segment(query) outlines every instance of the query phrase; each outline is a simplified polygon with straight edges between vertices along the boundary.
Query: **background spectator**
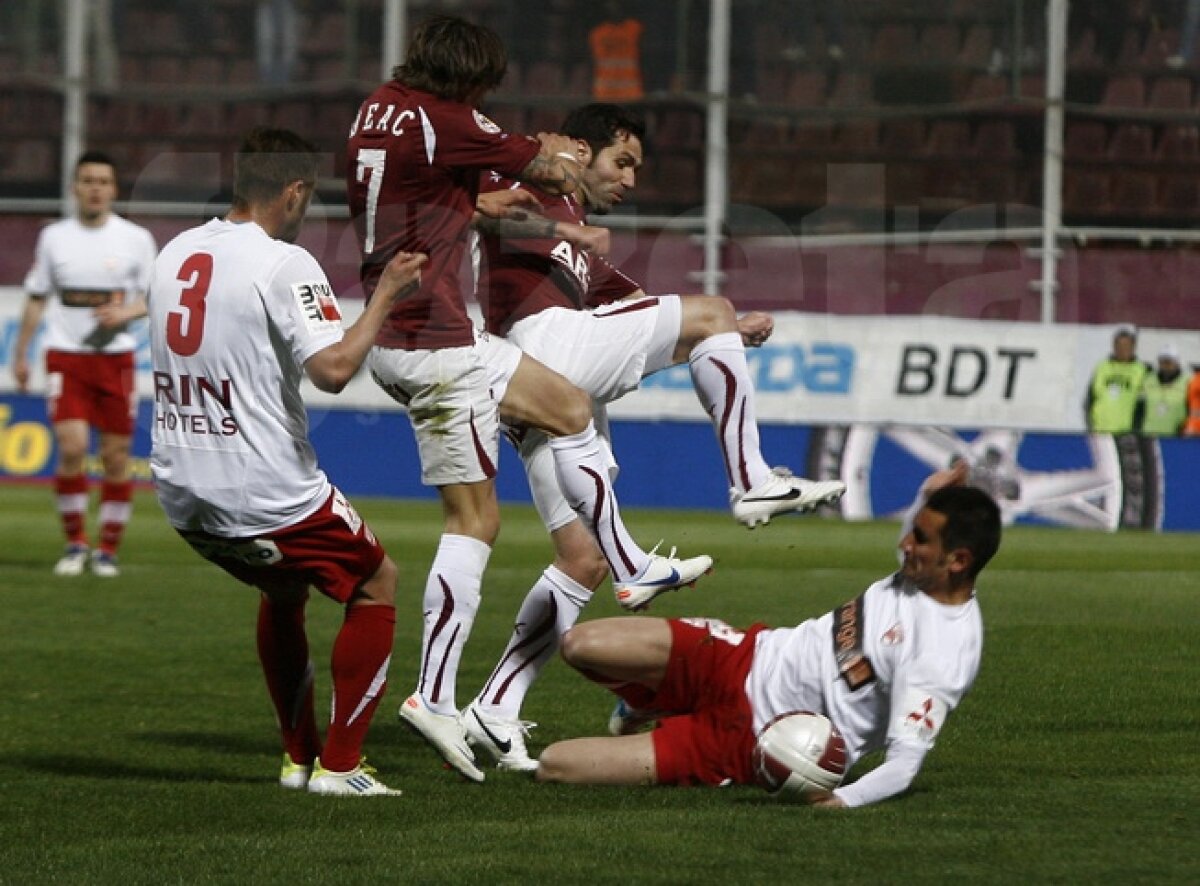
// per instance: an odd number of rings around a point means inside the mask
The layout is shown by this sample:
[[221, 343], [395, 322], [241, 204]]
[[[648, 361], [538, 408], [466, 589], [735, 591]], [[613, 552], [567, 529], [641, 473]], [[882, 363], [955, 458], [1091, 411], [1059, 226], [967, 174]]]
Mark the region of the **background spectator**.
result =
[[1161, 349], [1157, 356], [1157, 371], [1148, 373], [1143, 381], [1142, 402], [1139, 407], [1140, 429], [1145, 434], [1159, 436], [1177, 436], [1182, 432], [1187, 416], [1187, 392], [1189, 379], [1182, 373], [1179, 350], [1173, 343]]
[[1131, 326], [1120, 326], [1114, 335], [1112, 354], [1098, 365], [1093, 374], [1088, 389], [1085, 407], [1085, 418], [1089, 431], [1096, 433], [1129, 433], [1135, 428], [1135, 414], [1144, 379], [1150, 369], [1136, 358], [1136, 329]]

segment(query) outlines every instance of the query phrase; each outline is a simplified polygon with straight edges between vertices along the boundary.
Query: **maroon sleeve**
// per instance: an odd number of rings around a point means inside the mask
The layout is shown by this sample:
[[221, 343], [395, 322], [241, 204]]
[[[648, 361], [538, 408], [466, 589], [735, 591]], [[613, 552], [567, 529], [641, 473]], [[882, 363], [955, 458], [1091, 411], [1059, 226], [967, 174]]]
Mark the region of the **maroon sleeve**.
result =
[[467, 106], [448, 103], [430, 111], [431, 125], [434, 131], [433, 161], [440, 166], [473, 168], [483, 170], [492, 169], [500, 173], [513, 176], [520, 174], [540, 151], [540, 143], [531, 137], [506, 133], [480, 112]]
[[613, 265], [606, 258], [596, 257], [592, 259], [590, 283], [586, 299], [586, 307], [597, 307], [626, 297], [640, 290], [641, 286]]

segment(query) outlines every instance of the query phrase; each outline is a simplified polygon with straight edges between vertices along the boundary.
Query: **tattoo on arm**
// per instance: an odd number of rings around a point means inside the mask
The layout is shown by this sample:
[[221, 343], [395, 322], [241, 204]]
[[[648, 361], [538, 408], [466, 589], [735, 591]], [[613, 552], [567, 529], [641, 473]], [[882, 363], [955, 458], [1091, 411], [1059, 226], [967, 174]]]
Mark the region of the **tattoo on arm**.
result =
[[582, 177], [582, 168], [579, 164], [556, 155], [549, 157], [539, 154], [527, 165], [520, 178], [536, 184], [544, 190], [556, 195], [575, 193], [579, 188]]
[[554, 220], [541, 217], [531, 217], [523, 219], [499, 219], [487, 217], [480, 217], [473, 226], [482, 234], [504, 239], [551, 239], [556, 236], [557, 224]]

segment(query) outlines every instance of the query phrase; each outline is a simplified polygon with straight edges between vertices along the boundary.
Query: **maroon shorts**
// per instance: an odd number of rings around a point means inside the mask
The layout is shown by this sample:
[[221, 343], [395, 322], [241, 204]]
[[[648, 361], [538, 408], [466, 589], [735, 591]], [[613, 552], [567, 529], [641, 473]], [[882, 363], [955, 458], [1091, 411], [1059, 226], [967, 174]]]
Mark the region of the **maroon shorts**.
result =
[[385, 552], [370, 529], [339, 491], [334, 489], [328, 500], [313, 514], [292, 526], [259, 537], [227, 538], [196, 531], [180, 531], [180, 535], [199, 553], [241, 581], [265, 591], [284, 590], [310, 585], [336, 601], [346, 603], [358, 588], [376, 572], [385, 557]]
[[101, 431], [130, 437], [134, 430], [137, 404], [135, 392], [135, 365], [133, 352], [110, 354], [87, 354], [51, 350], [46, 353], [48, 410], [50, 422], [55, 423], [70, 420], [82, 420]]
[[719, 621], [673, 620], [669, 622], [672, 635], [672, 647], [666, 672], [650, 708], [677, 715], [663, 717], [652, 735], [656, 759], [657, 781], [661, 784], [686, 785], [753, 782], [751, 758], [755, 740], [750, 706], [744, 687], [753, 658], [756, 635], [767, 626], [758, 623], [743, 633]]

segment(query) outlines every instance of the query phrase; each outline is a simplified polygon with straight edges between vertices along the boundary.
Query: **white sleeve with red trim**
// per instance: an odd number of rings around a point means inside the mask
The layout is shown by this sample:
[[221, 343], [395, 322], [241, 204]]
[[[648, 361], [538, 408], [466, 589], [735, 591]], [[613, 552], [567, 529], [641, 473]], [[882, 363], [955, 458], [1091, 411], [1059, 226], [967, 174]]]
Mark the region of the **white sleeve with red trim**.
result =
[[884, 763], [852, 784], [838, 788], [833, 793], [849, 807], [865, 806], [898, 794], [908, 788], [921, 768], [927, 749], [923, 747], [905, 742], [894, 741], [889, 744]]

